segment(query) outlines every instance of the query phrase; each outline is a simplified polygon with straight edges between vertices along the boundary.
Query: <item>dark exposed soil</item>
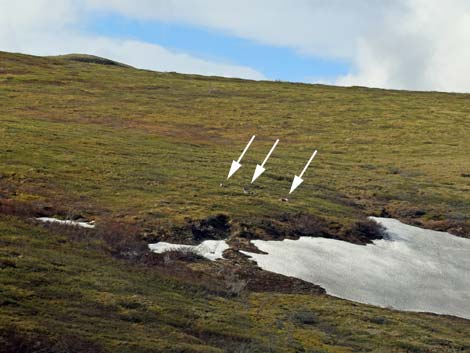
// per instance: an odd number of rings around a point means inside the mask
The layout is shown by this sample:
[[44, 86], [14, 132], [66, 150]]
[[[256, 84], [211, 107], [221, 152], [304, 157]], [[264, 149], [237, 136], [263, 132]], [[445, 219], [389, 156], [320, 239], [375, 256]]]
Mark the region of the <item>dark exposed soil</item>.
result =
[[212, 291], [225, 293], [231, 296], [238, 296], [243, 294], [246, 290], [256, 292], [271, 292], [291, 294], [311, 294], [315, 295], [324, 294], [325, 290], [319, 286], [299, 279], [265, 271], [258, 267], [256, 263], [252, 261], [246, 256], [233, 249], [229, 249], [224, 252], [224, 260], [210, 261], [187, 252], [174, 251], [162, 254], [148, 254], [145, 263], [158, 271], [168, 274], [193, 283], [202, 284], [208, 289]]
[[322, 294], [326, 293], [322, 287], [299, 279], [263, 270], [257, 266], [255, 262], [251, 261], [248, 257], [233, 249], [229, 249], [224, 252], [224, 258], [228, 259], [231, 264], [227, 267], [233, 271], [240, 280], [246, 281], [248, 289], [255, 292], [273, 292], [291, 294]]
[[[246, 219], [242, 222], [230, 219], [227, 215], [217, 214], [201, 220], [187, 219], [185, 225], [169, 228], [161, 228], [147, 234], [142, 225], [131, 225], [100, 219], [95, 230], [72, 229], [59, 225], [46, 225], [51, 228], [55, 228], [75, 242], [93, 236], [103, 241], [103, 248], [113, 256], [138, 261], [161, 272], [194, 283], [202, 283], [211, 290], [219, 292], [227, 292], [237, 296], [244, 290], [263, 292], [298, 293], [321, 294], [326, 292], [321, 287], [301, 280], [262, 270], [246, 256], [242, 254], [240, 250], [258, 253], [263, 253], [250, 242], [255, 239], [270, 240], [297, 239], [302, 236], [325, 237], [360, 244], [366, 244], [384, 236], [384, 229], [374, 222], [366, 219], [360, 220], [350, 225], [342, 225], [311, 214], [301, 213], [291, 214], [286, 213], [269, 217]], [[437, 230], [448, 231], [456, 235], [466, 236], [470, 235], [470, 222], [465, 219], [460, 220], [424, 219], [426, 212], [410, 207], [388, 207], [379, 212], [377, 216], [398, 218], [406, 223]], [[224, 251], [224, 260], [212, 262], [191, 253], [174, 252], [163, 254], [148, 253], [147, 243], [162, 241], [186, 244], [198, 244], [206, 239], [226, 240], [232, 249]], [[0, 198], [0, 213], [23, 217], [52, 216], [65, 212], [57, 207], [22, 203], [9, 198]], [[77, 213], [67, 216], [79, 219], [87, 216]], [[9, 266], [9, 262], [2, 265]]]
[[401, 206], [391, 205], [382, 209], [377, 215], [381, 217], [391, 218], [395, 218], [406, 224], [417, 226], [423, 228], [450, 233], [456, 236], [470, 239], [470, 213], [457, 218], [444, 217], [438, 214], [430, 215], [424, 210], [411, 206]]

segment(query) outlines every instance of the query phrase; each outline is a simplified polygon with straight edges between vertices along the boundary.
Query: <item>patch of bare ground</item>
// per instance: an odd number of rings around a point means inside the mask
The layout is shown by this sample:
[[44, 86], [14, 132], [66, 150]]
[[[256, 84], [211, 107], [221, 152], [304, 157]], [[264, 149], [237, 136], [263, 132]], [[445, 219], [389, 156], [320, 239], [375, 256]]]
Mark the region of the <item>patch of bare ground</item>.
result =
[[413, 206], [408, 204], [393, 204], [382, 208], [381, 212], [377, 213], [377, 216], [389, 218], [396, 218], [404, 223], [420, 227], [437, 231], [447, 232], [460, 237], [470, 239], [470, 219], [469, 215], [450, 215], [446, 216], [439, 213], [428, 214], [425, 210]]
[[229, 249], [224, 252], [224, 260], [209, 261], [189, 251], [173, 251], [161, 254], [148, 254], [143, 262], [154, 270], [166, 275], [180, 279], [189, 283], [201, 285], [210, 291], [231, 296], [239, 296], [247, 291], [256, 292], [267, 292], [291, 294], [308, 294], [317, 295], [324, 294], [325, 290], [319, 286], [302, 280], [262, 270], [252, 261], [248, 257], [233, 249]]

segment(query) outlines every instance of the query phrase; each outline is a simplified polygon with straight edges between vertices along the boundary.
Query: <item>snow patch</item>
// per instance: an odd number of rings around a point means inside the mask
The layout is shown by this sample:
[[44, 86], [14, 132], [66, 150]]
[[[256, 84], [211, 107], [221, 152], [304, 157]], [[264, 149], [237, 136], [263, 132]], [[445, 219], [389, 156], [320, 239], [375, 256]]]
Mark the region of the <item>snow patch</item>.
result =
[[196, 246], [191, 245], [175, 244], [164, 242], [160, 242], [149, 245], [150, 250], [156, 253], [163, 253], [168, 251], [177, 250], [191, 249], [195, 251], [202, 256], [212, 261], [223, 258], [223, 252], [230, 247], [224, 240], [207, 240]]
[[255, 247], [269, 254], [259, 254], [241, 251], [253, 258], [262, 269], [302, 279], [322, 286], [329, 294], [354, 301], [402, 310], [430, 312], [453, 315], [470, 319], [470, 240], [454, 236], [448, 233], [428, 230], [404, 224], [395, 219], [383, 218], [371, 218], [386, 228], [388, 235], [386, 239], [377, 240], [365, 246], [332, 239], [303, 237], [297, 240], [270, 241], [256, 240], [252, 241]]
[[77, 226], [85, 228], [93, 228], [95, 227], [95, 223], [94, 221], [88, 222], [84, 222], [68, 220], [61, 220], [56, 218], [46, 217], [40, 217], [36, 219], [42, 222], [58, 223], [61, 224], [73, 226]]

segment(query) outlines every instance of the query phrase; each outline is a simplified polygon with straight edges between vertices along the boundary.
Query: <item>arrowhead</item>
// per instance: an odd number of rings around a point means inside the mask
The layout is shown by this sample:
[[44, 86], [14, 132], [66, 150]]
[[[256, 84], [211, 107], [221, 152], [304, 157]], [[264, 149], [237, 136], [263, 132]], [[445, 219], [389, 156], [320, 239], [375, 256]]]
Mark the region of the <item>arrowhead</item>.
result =
[[231, 167], [229, 172], [228, 175], [227, 179], [229, 179], [242, 165], [236, 161], [232, 161]]
[[258, 163], [257, 165], [251, 182], [252, 184], [265, 170], [265, 168], [261, 166]]
[[289, 194], [291, 194], [303, 181], [303, 179], [299, 177], [296, 175], [295, 174], [293, 181]]

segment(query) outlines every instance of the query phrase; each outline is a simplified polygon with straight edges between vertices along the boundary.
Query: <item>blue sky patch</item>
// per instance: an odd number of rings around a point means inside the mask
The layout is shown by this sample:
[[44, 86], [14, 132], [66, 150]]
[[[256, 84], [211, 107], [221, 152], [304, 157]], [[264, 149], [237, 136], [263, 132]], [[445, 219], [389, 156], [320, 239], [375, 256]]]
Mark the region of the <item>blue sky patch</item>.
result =
[[131, 19], [115, 14], [95, 14], [90, 17], [84, 29], [91, 34], [117, 38], [133, 39], [159, 45], [175, 52], [181, 52], [210, 61], [236, 65], [248, 66], [264, 74], [268, 79], [298, 82], [315, 82], [315, 79], [333, 79], [350, 71], [350, 65], [345, 61], [318, 58], [306, 56], [288, 48], [270, 46], [231, 36], [221, 32], [191, 25], [160, 21], [146, 21]]

